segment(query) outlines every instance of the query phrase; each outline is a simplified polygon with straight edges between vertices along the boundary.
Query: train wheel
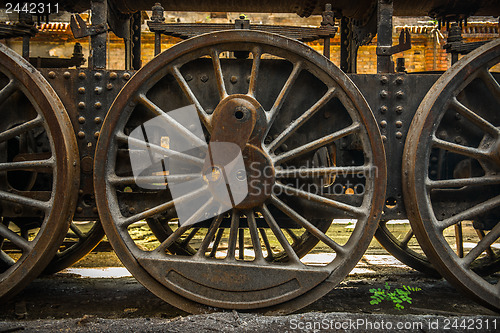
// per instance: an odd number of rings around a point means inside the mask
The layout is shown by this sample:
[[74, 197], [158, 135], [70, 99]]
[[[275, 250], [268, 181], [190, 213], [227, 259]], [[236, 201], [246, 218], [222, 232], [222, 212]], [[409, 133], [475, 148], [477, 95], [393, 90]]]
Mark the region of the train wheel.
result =
[[71, 222], [69, 231], [53, 259], [49, 264], [44, 271], [45, 274], [51, 274], [56, 273], [74, 264], [83, 258], [89, 253], [98, 245], [105, 235], [102, 225], [99, 221], [89, 221], [84, 223], [75, 222]]
[[[272, 34], [250, 31], [226, 31], [205, 35], [182, 42], [161, 54], [137, 72], [116, 98], [105, 120], [98, 143], [94, 177], [99, 214], [108, 238], [119, 257], [132, 274], [151, 291], [173, 305], [189, 312], [211, 311], [214, 307], [273, 313], [292, 312], [318, 299], [340, 282], [358, 262], [372, 239], [383, 204], [386, 174], [384, 151], [379, 132], [368, 105], [352, 82], [331, 62], [302, 43]], [[229, 207], [216, 189], [222, 177], [236, 182], [245, 180], [249, 183], [235, 190], [230, 183], [232, 199], [244, 192], [244, 199], [232, 202]], [[292, 249], [294, 235], [298, 238], [307, 231], [316, 238], [317, 246], [306, 255]], [[335, 231], [331, 222], [334, 217], [348, 218], [351, 228]], [[232, 162], [210, 162], [228, 156], [243, 163], [243, 169], [231, 169]], [[171, 229], [162, 237], [156, 237], [148, 226], [164, 223], [159, 232]], [[184, 195], [176, 196], [176, 185], [195, 184]], [[194, 144], [188, 151], [177, 148], [179, 142]], [[284, 252], [287, 256], [278, 261], [265, 259]], [[182, 222], [183, 209], [192, 209], [192, 214]], [[172, 250], [172, 245], [180, 245], [189, 252]], [[154, 218], [161, 221], [147, 224], [144, 220]], [[140, 175], [133, 170], [142, 166]], [[217, 151], [217, 143], [226, 148]], [[326, 220], [329, 228], [321, 230]], [[197, 173], [188, 167], [195, 164]], [[252, 178], [258, 181], [250, 186]]]
[[40, 274], [54, 255], [68, 229], [78, 189], [78, 174], [79, 166], [76, 142], [69, 117], [54, 91], [41, 75], [23, 59], [13, 51], [0, 44], [0, 106], [2, 113], [0, 136], [0, 205], [1, 209], [0, 236], [0, 299], [12, 296]]
[[412, 226], [421, 245], [430, 260], [443, 276], [479, 301], [498, 310], [500, 306], [500, 288], [498, 274], [493, 273], [499, 269], [500, 257], [499, 239], [500, 233], [500, 114], [500, 90], [498, 68], [500, 61], [500, 38], [483, 46], [467, 55], [445, 73], [435, 84], [423, 100], [411, 125], [405, 148], [403, 168], [406, 206]]
[[421, 249], [419, 244], [409, 223], [398, 223], [396, 228], [392, 228], [391, 222], [382, 220], [379, 223], [375, 236], [378, 242], [392, 255], [406, 265], [427, 275], [438, 278], [441, 277]]

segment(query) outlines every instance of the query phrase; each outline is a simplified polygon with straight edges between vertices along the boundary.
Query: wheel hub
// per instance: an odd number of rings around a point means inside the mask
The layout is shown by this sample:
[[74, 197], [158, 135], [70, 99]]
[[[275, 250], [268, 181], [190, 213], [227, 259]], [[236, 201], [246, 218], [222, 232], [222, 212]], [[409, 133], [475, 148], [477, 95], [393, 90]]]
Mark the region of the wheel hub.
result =
[[[213, 114], [212, 125], [213, 130], [210, 142], [209, 153], [206, 159], [203, 173], [215, 198], [225, 205], [230, 198], [232, 207], [239, 209], [249, 209], [260, 205], [270, 197], [275, 179], [274, 166], [269, 156], [261, 147], [263, 133], [266, 123], [265, 114], [261, 106], [254, 98], [247, 95], [231, 95], [220, 102]], [[234, 200], [234, 198], [242, 198], [241, 193], [243, 189], [246, 195], [243, 200]], [[237, 163], [242, 159], [243, 163]], [[225, 194], [229, 191], [229, 197]]]

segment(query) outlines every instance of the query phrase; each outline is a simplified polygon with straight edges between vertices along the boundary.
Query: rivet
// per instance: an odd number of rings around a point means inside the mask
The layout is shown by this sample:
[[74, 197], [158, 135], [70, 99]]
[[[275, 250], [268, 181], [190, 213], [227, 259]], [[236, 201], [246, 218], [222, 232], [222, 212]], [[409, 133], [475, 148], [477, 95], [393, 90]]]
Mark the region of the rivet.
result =
[[95, 103], [94, 106], [96, 109], [100, 109], [102, 106], [101, 101], [100, 103], [99, 101]]
[[83, 139], [85, 138], [85, 133], [83, 131], [79, 131], [78, 134], [78, 138]]
[[124, 73], [123, 76], [124, 81], [125, 80], [129, 80], [131, 76], [130, 77], [130, 73]]
[[387, 141], [387, 137], [384, 135], [380, 136], [382, 137], [382, 141], [385, 143]]
[[93, 207], [93, 208], [92, 210], [95, 215], [96, 213], [97, 215], [98, 211], [97, 207]]
[[380, 122], [380, 127], [385, 128], [387, 125], [387, 121], [383, 120]]
[[129, 213], [132, 214], [134, 214], [136, 210], [135, 209], [134, 207], [130, 207], [129, 209]]
[[237, 83], [238, 80], [236, 76], [232, 76], [231, 75], [230, 82], [234, 84]]
[[396, 112], [400, 114], [403, 112], [403, 106], [400, 105], [396, 107]]
[[112, 79], [113, 80], [117, 78], [117, 73], [115, 72], [111, 72], [109, 76], [111, 80]]
[[432, 157], [431, 158], [431, 162], [437, 162], [438, 160], [439, 159], [435, 156], [434, 156]]
[[84, 193], [82, 189], [78, 189], [80, 190], [78, 191], [79, 195], [83, 195], [83, 193]]
[[204, 74], [202, 76], [201, 74], [200, 80], [203, 82], [207, 82], [208, 80], [208, 76]]
[[99, 136], [100, 132], [98, 131], [97, 130], [94, 134], [94, 138], [96, 138], [96, 140]]
[[388, 109], [387, 106], [384, 105], [380, 107], [380, 112], [382, 113], [386, 113]]
[[52, 79], [56, 77], [56, 75], [54, 71], [50, 71], [48, 74], [48, 77]]
[[431, 170], [431, 175], [435, 176], [436, 174], [437, 176], [437, 171], [435, 170]]
[[100, 80], [102, 76], [103, 75], [99, 72], [96, 72], [94, 75], [95, 79]]
[[402, 121], [398, 121], [400, 120], [396, 121], [395, 125], [397, 126], [395, 127], [401, 128], [403, 124]]
[[86, 105], [85, 106], [85, 102], [80, 102], [79, 101], [78, 106], [80, 109], [84, 109]]
[[380, 82], [383, 84], [386, 84], [388, 81], [387, 75], [386, 77], [385, 75], [380, 78]]
[[79, 86], [78, 91], [80, 94], [84, 94], [85, 92], [85, 87], [80, 87]]
[[388, 96], [388, 92], [386, 90], [382, 90], [380, 93], [381, 98], [386, 98]]
[[438, 133], [438, 137], [442, 139], [446, 139], [448, 136], [447, 132], [444, 130], [443, 130]]
[[102, 121], [101, 117], [95, 117], [94, 120], [95, 123], [98, 124], [102, 122]]
[[77, 207], [76, 211], [78, 212], [76, 213], [82, 213], [83, 212], [83, 208], [81, 207]]
[[84, 72], [80, 72], [78, 75], [79, 78], [83, 80], [84, 79], [86, 78], [86, 74]]
[[403, 78], [401, 77], [397, 77], [395, 81], [397, 85], [398, 84], [399, 85], [403, 83]]
[[95, 87], [95, 93], [99, 95], [100, 94], [102, 93], [102, 87]]
[[456, 136], [454, 140], [455, 142], [455, 143], [459, 144], [463, 142], [463, 138], [459, 136], [457, 136], [457, 138]]
[[78, 118], [78, 122], [81, 124], [85, 123], [85, 119], [86, 121], [85, 117], [81, 116]]
[[71, 76], [70, 72], [66, 71], [63, 73], [63, 77], [66, 79], [69, 79]]
[[113, 86], [113, 84], [112, 83], [108, 83], [106, 87], [108, 90], [112, 90]]
[[190, 81], [194, 78], [193, 77], [191, 74], [187, 74], [185, 77], [185, 80], [189, 82]]
[[396, 97], [400, 99], [404, 97], [404, 92], [400, 90], [401, 91], [397, 91], [396, 93]]
[[402, 136], [402, 132], [398, 131], [395, 135], [397, 139], [401, 139], [403, 135]]
[[455, 114], [455, 119], [457, 120], [461, 120], [462, 118], [462, 116], [458, 113]]

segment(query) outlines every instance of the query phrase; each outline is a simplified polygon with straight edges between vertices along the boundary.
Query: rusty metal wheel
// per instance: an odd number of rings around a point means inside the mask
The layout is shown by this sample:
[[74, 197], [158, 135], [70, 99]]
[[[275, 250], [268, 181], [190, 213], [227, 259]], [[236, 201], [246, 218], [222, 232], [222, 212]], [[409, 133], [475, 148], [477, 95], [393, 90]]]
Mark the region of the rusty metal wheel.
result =
[[[432, 265], [421, 248], [416, 238], [409, 222], [390, 223], [394, 221], [388, 221], [382, 220], [379, 223], [375, 236], [378, 242], [392, 255], [404, 264], [429, 276], [438, 278], [441, 277], [440, 275]], [[399, 228], [392, 228], [395, 224]]]
[[[273, 34], [244, 30], [208, 34], [182, 42], [158, 56], [134, 75], [116, 98], [104, 122], [97, 148], [94, 178], [99, 214], [108, 238], [119, 257], [132, 274], [151, 291], [173, 305], [189, 312], [205, 312], [218, 308], [275, 313], [292, 312], [318, 299], [339, 283], [358, 262], [372, 239], [383, 204], [386, 176], [385, 155], [379, 131], [367, 103], [352, 82], [331, 62], [304, 44]], [[315, 237], [314, 246], [300, 246], [309, 253], [297, 253], [292, 246], [294, 239], [307, 232]], [[352, 229], [341, 238], [331, 222], [335, 218], [351, 219]], [[228, 209], [221, 193], [215, 191], [222, 178], [232, 200], [242, 193], [241, 200], [231, 202]], [[184, 185], [192, 180], [200, 182], [179, 198], [175, 185]], [[161, 237], [156, 237], [149, 226], [164, 222], [163, 230], [172, 230]], [[232, 168], [232, 157], [239, 157], [244, 165], [243, 169]], [[194, 144], [188, 151], [178, 149], [177, 140]], [[186, 173], [186, 165], [195, 165], [199, 173]], [[138, 175], [132, 163], [147, 164]], [[182, 220], [182, 211], [188, 207], [192, 212], [188, 219]], [[179, 244], [190, 251], [179, 253], [171, 247]], [[280, 261], [268, 260], [279, 253], [287, 253]], [[148, 224], [143, 220], [155, 218], [160, 221]], [[233, 187], [234, 183], [246, 181], [242, 187]], [[135, 155], [143, 158], [133, 163]], [[218, 143], [226, 148], [217, 151]]]
[[44, 274], [51, 274], [56, 273], [74, 264], [83, 258], [97, 246], [103, 238], [105, 234], [102, 225], [99, 221], [92, 221], [80, 222], [74, 221], [70, 223], [70, 228], [66, 236], [53, 259], [49, 264], [44, 271]]
[[498, 71], [500, 60], [500, 38], [470, 53], [448, 70], [435, 84], [423, 100], [411, 125], [405, 148], [403, 168], [406, 206], [416, 235], [429, 259], [444, 277], [480, 302], [500, 311], [500, 288], [498, 271], [500, 266], [500, 185], [500, 78]]
[[62, 104], [50, 86], [38, 71], [13, 51], [0, 44], [0, 105], [2, 116], [0, 123], [0, 214], [2, 219], [0, 223], [0, 298], [7, 298], [18, 292], [45, 268], [57, 250], [68, 229], [78, 189], [78, 173], [79, 167], [76, 142], [70, 120]]

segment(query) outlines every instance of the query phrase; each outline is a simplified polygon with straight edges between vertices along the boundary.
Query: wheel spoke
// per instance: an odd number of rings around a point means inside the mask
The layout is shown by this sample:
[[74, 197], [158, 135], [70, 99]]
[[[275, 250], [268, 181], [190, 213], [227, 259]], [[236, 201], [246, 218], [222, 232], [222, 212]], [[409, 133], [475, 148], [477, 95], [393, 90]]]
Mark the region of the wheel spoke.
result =
[[6, 86], [3, 87], [0, 91], [0, 104], [2, 104], [17, 90], [17, 86], [15, 80], [11, 79]]
[[[215, 234], [219, 227], [222, 221], [223, 215], [222, 217], [222, 214], [216, 217], [213, 221], [198, 250], [195, 255], [196, 256], [200, 257], [204, 256], [212, 239], [213, 239]], [[199, 227], [192, 230], [196, 230], [199, 231]], [[191, 231], [190, 236], [192, 233]]]
[[2, 250], [0, 250], [0, 261], [2, 264], [0, 265], [0, 269], [2, 266], [7, 269], [12, 266], [16, 263], [14, 259], [13, 259], [6, 253]]
[[410, 229], [402, 240], [401, 243], [401, 247], [403, 248], [407, 248], [408, 246], [409, 241], [410, 241], [412, 237], [413, 239], [414, 233], [412, 229]]
[[500, 85], [498, 82], [487, 68], [482, 68], [478, 73], [478, 75], [483, 81], [496, 99], [500, 102]]
[[207, 189], [207, 186], [203, 186], [197, 190], [186, 194], [180, 197], [161, 204], [155, 207], [146, 210], [142, 212], [131, 216], [127, 218], [117, 222], [117, 226], [118, 225], [122, 228], [126, 228], [130, 225], [136, 222], [149, 218], [166, 211], [171, 208], [176, 204], [180, 204], [188, 200], [192, 199], [201, 194]]
[[179, 226], [177, 230], [173, 233], [166, 239], [165, 239], [155, 251], [156, 252], [164, 253], [173, 243], [181, 237], [184, 232], [191, 228], [194, 223], [206, 212], [206, 208], [212, 204], [215, 199], [211, 198], [203, 205], [180, 226]]
[[3, 200], [16, 203], [21, 205], [35, 208], [39, 209], [43, 211], [47, 211], [50, 207], [50, 201], [45, 202], [40, 200], [34, 199], [13, 193], [5, 192], [7, 191], [0, 190], [0, 200]]
[[0, 172], [4, 171], [21, 170], [43, 170], [49, 168], [53, 168], [56, 161], [52, 158], [49, 159], [41, 160], [28, 161], [24, 161], [10, 162], [0, 163]]
[[315, 178], [332, 175], [342, 175], [340, 176], [354, 175], [360, 173], [364, 173], [373, 169], [369, 166], [354, 166], [352, 167], [348, 166], [346, 167], [331, 167], [309, 168], [298, 168], [284, 169], [278, 168], [274, 171], [277, 178], [298, 178], [311, 177]]
[[319, 148], [341, 138], [349, 135], [355, 132], [361, 128], [361, 125], [358, 123], [354, 123], [348, 127], [326, 136], [303, 145], [279, 155], [274, 158], [274, 164], [280, 164], [294, 158], [311, 151]]
[[74, 222], [71, 222], [70, 224], [70, 228], [75, 234], [78, 238], [83, 240], [83, 239], [87, 238], [85, 236], [79, 228], [78, 228]]
[[486, 160], [490, 158], [487, 153], [477, 148], [469, 147], [460, 145], [443, 140], [433, 136], [433, 145], [434, 147], [449, 151], [457, 154], [467, 156], [479, 160]]
[[[492, 261], [496, 256], [491, 246], [488, 246], [485, 251], [486, 251], [487, 255], [489, 256]], [[475, 229], [476, 232], [480, 240], [482, 240], [485, 236], [485, 235], [484, 231], [479, 229]]]
[[268, 260], [272, 260], [274, 256], [273, 255], [272, 247], [271, 246], [265, 231], [265, 229], [260, 228], [259, 231], [263, 241], [266, 248], [267, 254], [266, 259]]
[[184, 153], [175, 151], [158, 145], [131, 137], [126, 135], [122, 133], [118, 133], [116, 136], [117, 140], [123, 143], [128, 143], [129, 145], [133, 145], [139, 148], [147, 149], [151, 151], [171, 158], [201, 166], [204, 164], [204, 160]]
[[337, 243], [298, 213], [274, 195], [272, 195], [271, 200], [274, 205], [292, 219], [299, 224], [305, 229], [318, 239], [331, 248], [339, 255], [343, 255], [347, 252], [342, 246]]
[[254, 211], [250, 210], [245, 213], [247, 217], [247, 221], [248, 225], [254, 252], [255, 256], [255, 261], [263, 261], [264, 259], [263, 255], [257, 227], [255, 219]]
[[300, 240], [300, 239], [290, 228], [286, 228], [284, 229], [285, 231], [293, 241], [294, 243]]
[[177, 81], [184, 93], [188, 98], [192, 104], [194, 104], [198, 112], [200, 119], [203, 124], [207, 129], [207, 130], [211, 131], [210, 121], [210, 117], [205, 111], [201, 105], [191, 89], [182, 75], [178, 67], [172, 67], [171, 73]]
[[438, 180], [433, 180], [427, 179], [427, 184], [428, 188], [432, 189], [437, 188], [460, 188], [466, 186], [476, 186], [491, 185], [495, 185], [500, 184], [500, 176], [481, 176], [483, 177], [460, 178], [456, 179]]
[[244, 230], [243, 228], [239, 228], [238, 233], [238, 257], [240, 260], [244, 260]]
[[500, 223], [497, 223], [495, 227], [479, 241], [475, 247], [469, 251], [469, 252], [463, 259], [463, 263], [466, 267], [470, 266], [473, 261], [480, 256], [483, 252], [488, 250], [488, 247], [491, 251], [490, 245], [494, 243], [500, 236]]
[[228, 260], [235, 260], [235, 254], [239, 225], [240, 216], [238, 211], [234, 209], [233, 208], [231, 219], [231, 224], [229, 237], [228, 242], [228, 246], [226, 258]]
[[23, 123], [0, 133], [0, 142], [3, 142], [13, 138], [32, 129], [37, 127], [43, 124], [43, 119], [39, 114], [37, 117], [29, 121]]
[[186, 238], [183, 239], [180, 243], [181, 246], [186, 246], [192, 239], [200, 229], [201, 228], [193, 228]]
[[23, 252], [27, 252], [31, 250], [32, 246], [28, 240], [20, 236], [16, 233], [11, 230], [6, 226], [4, 224], [0, 224], [0, 235], [9, 240], [15, 245], [20, 248]]
[[212, 48], [210, 51], [210, 56], [211, 56], [214, 69], [217, 86], [221, 100], [228, 96], [226, 89], [223, 75], [220, 60], [219, 54], [220, 54], [218, 50]]
[[155, 114], [162, 117], [162, 119], [168, 122], [174, 129], [180, 133], [193, 144], [197, 147], [203, 147], [207, 149], [207, 144], [204, 139], [201, 139], [171, 116], [156, 105], [143, 94], [138, 94], [138, 101], [147, 108]]
[[202, 177], [200, 173], [192, 173], [190, 174], [168, 175], [162, 175], [140, 176], [136, 177], [132, 176], [126, 176], [124, 177], [116, 175], [110, 175], [108, 178], [109, 183], [116, 186], [119, 185], [131, 185], [143, 183], [151, 183], [149, 184], [158, 183], [168, 183], [168, 181], [183, 182], [201, 178]]
[[214, 242], [212, 246], [211, 253], [210, 251], [209, 257], [215, 257], [216, 254], [225, 229], [223, 228], [219, 228], [221, 229], [218, 229]]
[[327, 198], [308, 192], [286, 185], [280, 183], [276, 183], [276, 186], [280, 187], [284, 192], [286, 194], [292, 194], [299, 197], [309, 200], [315, 201], [317, 202], [349, 213], [355, 217], [363, 217], [366, 213], [360, 208], [343, 203]]
[[463, 223], [459, 222], [458, 223], [454, 225], [455, 231], [455, 241], [457, 249], [457, 254], [459, 258], [463, 258], [464, 254], [463, 241], [463, 237], [462, 224]]
[[265, 220], [272, 231], [287, 254], [291, 263], [300, 263], [300, 260], [292, 247], [281, 230], [279, 226], [265, 204], [263, 204], [262, 207], [261, 212], [263, 215]]
[[499, 135], [499, 131], [496, 127], [486, 120], [474, 112], [458, 101], [456, 97], [453, 97], [451, 101], [451, 106], [459, 113], [481, 129], [487, 133], [496, 137]]
[[294, 64], [292, 71], [284, 85], [281, 90], [272, 107], [267, 116], [268, 120], [268, 128], [270, 128], [277, 114], [278, 114], [292, 87], [302, 69], [302, 62], [299, 61]]
[[438, 222], [438, 227], [442, 230], [446, 229], [446, 228], [455, 224], [461, 221], [471, 219], [471, 218], [484, 213], [491, 210], [500, 205], [500, 195], [486, 201], [472, 207], [462, 212], [444, 220]]
[[335, 88], [330, 88], [323, 96], [319, 101], [318, 101], [298, 118], [294, 121], [275, 139], [266, 147], [271, 153], [282, 144], [291, 135], [306, 122], [319, 110], [330, 101], [335, 94]]
[[252, 96], [255, 96], [257, 84], [257, 81], [259, 73], [261, 60], [262, 52], [260, 48], [256, 48], [252, 53], [253, 55], [253, 59], [251, 73], [248, 94]]

